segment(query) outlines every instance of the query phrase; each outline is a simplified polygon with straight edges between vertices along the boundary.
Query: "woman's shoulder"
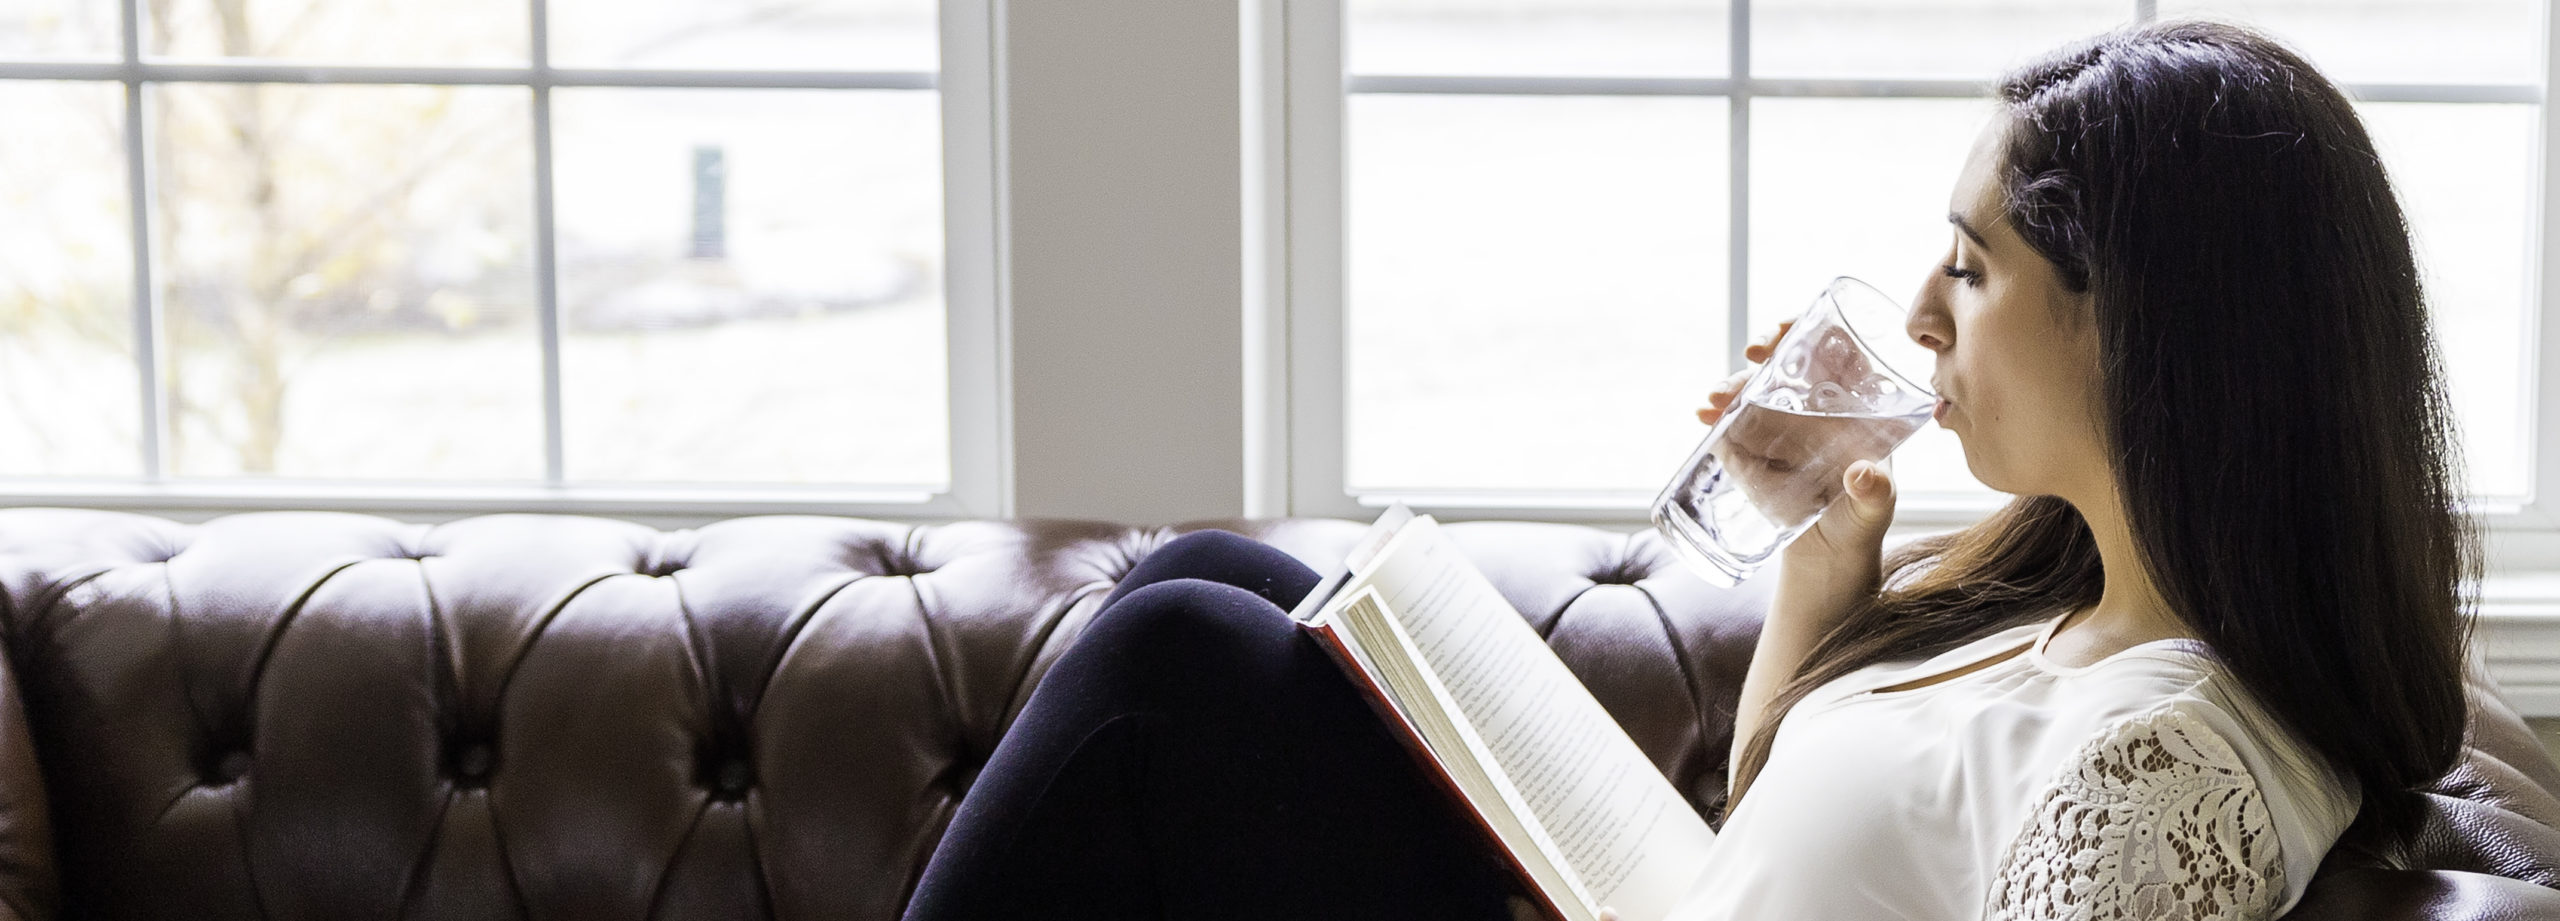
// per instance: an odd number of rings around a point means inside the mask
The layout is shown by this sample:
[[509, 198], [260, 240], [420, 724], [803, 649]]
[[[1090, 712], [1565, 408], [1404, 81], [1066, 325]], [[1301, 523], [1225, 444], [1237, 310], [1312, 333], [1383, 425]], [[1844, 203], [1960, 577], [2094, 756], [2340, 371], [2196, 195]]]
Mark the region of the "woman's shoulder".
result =
[[2178, 726], [2184, 739], [2204, 739], [2225, 750], [2249, 778], [2288, 845], [2324, 853], [2355, 816], [2361, 804], [2361, 787], [2353, 777], [2340, 771], [2265, 708], [2232, 675], [2213, 662], [2198, 666], [2198, 678], [2184, 689], [2157, 702], [2133, 718], [2150, 727]]
[[2093, 713], [2094, 730], [2085, 746], [2103, 747], [2106, 738], [2145, 733], [2175, 732], [2214, 749], [2226, 748], [2262, 779], [2295, 788], [2314, 787], [2335, 783], [2337, 776], [2210, 654], [2160, 648], [2129, 657], [2109, 674], [2112, 693]]
[[[2052, 773], [2014, 847], [2076, 865], [2088, 861], [2084, 853], [2123, 838], [2183, 841], [2177, 853], [2205, 854], [2244, 901], [2283, 910], [2298, 900], [2310, 875], [2358, 810], [2361, 794], [2260, 712], [2218, 669], [2199, 668], [2190, 679], [2164, 693], [2124, 699], [2098, 713], [2086, 735]], [[2064, 831], [2113, 823], [2131, 823], [2121, 831], [2074, 842]], [[2004, 877], [2027, 871], [2004, 866]]]

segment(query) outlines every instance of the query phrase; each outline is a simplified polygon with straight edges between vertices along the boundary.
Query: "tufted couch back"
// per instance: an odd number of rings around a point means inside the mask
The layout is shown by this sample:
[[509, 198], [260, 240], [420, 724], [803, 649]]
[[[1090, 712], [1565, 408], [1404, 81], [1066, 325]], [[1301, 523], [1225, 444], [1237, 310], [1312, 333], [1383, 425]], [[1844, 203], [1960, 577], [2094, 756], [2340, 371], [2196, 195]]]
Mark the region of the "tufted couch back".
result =
[[[956, 804], [1030, 690], [1135, 561], [1180, 532], [1214, 525], [1262, 538], [1323, 569], [1347, 549], [1362, 525], [1328, 520], [1198, 522], [1164, 529], [1062, 521], [912, 525], [816, 516], [755, 516], [670, 532], [592, 516], [490, 515], [430, 526], [326, 511], [237, 514], [194, 525], [120, 512], [20, 507], [0, 516], [0, 919], [894, 918]], [[1701, 812], [1720, 805], [1732, 710], [1765, 602], [1761, 589], [1713, 590], [1678, 569], [1649, 534], [1519, 522], [1469, 522], [1446, 528]], [[2443, 785], [2424, 870], [2381, 869], [2336, 853], [2296, 917], [2483, 918], [2560, 906], [2560, 771], [2480, 675], [2473, 758]]]

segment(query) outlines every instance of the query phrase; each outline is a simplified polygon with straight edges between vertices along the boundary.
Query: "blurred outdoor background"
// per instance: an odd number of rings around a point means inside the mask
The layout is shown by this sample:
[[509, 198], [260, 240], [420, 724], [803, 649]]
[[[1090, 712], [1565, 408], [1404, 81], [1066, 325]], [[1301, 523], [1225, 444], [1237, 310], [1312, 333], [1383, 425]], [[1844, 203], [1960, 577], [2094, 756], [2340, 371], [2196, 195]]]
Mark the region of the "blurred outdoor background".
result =
[[[935, 91], [562, 87], [550, 99], [565, 478], [593, 482], [834, 483], [938, 486], [948, 480], [940, 108]], [[167, 472], [173, 476], [460, 482], [540, 480], [543, 458], [532, 90], [524, 86], [306, 85], [167, 82], [144, 87], [152, 279], [161, 309]], [[9, 79], [0, 87], [0, 417], [0, 475], [132, 476], [139, 472], [141, 417], [131, 318], [135, 277], [122, 84]], [[562, 68], [935, 71], [938, 51], [933, 0], [550, 0], [551, 63]], [[147, 0], [145, 59], [415, 66], [527, 65], [529, 20], [524, 0]], [[0, 0], [0, 56], [19, 60], [118, 59], [118, 4], [91, 0]]]
[[[934, 89], [729, 89], [577, 86], [549, 92], [551, 267], [542, 266], [535, 92], [526, 85], [281, 85], [215, 69], [139, 84], [144, 145], [128, 151], [126, 83], [36, 78], [23, 68], [0, 89], [0, 477], [132, 477], [142, 473], [144, 411], [136, 354], [137, 224], [145, 225], [167, 477], [521, 483], [544, 477], [541, 300], [547, 267], [557, 281], [564, 479], [584, 483], [843, 484], [940, 488], [950, 480], [941, 99]], [[1351, 92], [1345, 107], [1347, 478], [1352, 489], [1597, 490], [1650, 496], [1704, 432], [1690, 413], [1730, 367], [1733, 100], [1720, 94]], [[1833, 275], [1856, 275], [1906, 300], [1948, 245], [1948, 189], [1990, 106], [1983, 98], [1750, 98], [1747, 134], [1747, 309], [1754, 334], [1797, 312]], [[2363, 103], [2413, 223], [2467, 442], [2471, 489], [2485, 495], [2523, 492], [2539, 106], [2526, 100]], [[1728, 7], [1708, 0], [1344, 0], [1346, 70], [1352, 77], [1715, 78], [1732, 76]], [[612, 71], [936, 71], [933, 0], [549, 0], [550, 65]], [[2059, 43], [2129, 21], [2150, 5], [2132, 0], [1756, 0], [1749, 11], [1751, 76], [1981, 82]], [[532, 53], [527, 0], [141, 0], [137, 55], [153, 63], [527, 67]], [[2543, 9], [2536, 0], [2157, 0], [2155, 15], [2210, 14], [2266, 27], [2346, 84], [2489, 86], [2541, 93]], [[0, 65], [125, 61], [115, 0], [0, 0]], [[1976, 491], [1949, 435], [1932, 427], [1898, 457], [1906, 491]]]
[[[1347, 106], [1349, 480], [1354, 490], [1485, 489], [1657, 490], [1705, 432], [1690, 414], [1728, 366], [1730, 114], [1726, 98], [1666, 95], [1353, 94]], [[1992, 110], [1987, 98], [1760, 98], [1748, 103], [1748, 313], [1755, 338], [1803, 309], [1834, 275], [1856, 275], [1906, 303], [1949, 247], [1948, 200], [1959, 166]], [[2539, 107], [2530, 103], [2363, 103], [2360, 107], [2409, 213], [2467, 444], [2471, 490], [2517, 495], [2525, 489], [2525, 404]], [[1729, 77], [1728, 7], [1697, 0], [1350, 0], [1346, 69], [1353, 74], [1596, 77]], [[1988, 81], [2043, 51], [2134, 19], [2131, 0], [1753, 0], [1749, 68], [1755, 77]], [[2541, 7], [2535, 0], [2160, 0], [2157, 16], [2204, 15], [2258, 26], [2290, 43], [2341, 84], [2541, 85]], [[1894, 457], [1904, 491], [1986, 492], [1967, 474], [1954, 435], [1931, 425]]]

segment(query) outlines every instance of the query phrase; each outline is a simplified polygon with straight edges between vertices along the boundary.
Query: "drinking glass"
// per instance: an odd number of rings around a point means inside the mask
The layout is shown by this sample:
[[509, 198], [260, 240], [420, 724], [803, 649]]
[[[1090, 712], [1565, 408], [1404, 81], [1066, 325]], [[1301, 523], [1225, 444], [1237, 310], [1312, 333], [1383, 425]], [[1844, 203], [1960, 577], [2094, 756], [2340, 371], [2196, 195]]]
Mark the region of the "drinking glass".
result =
[[1905, 335], [1906, 309], [1864, 282], [1844, 276], [1832, 281], [1775, 347], [1652, 506], [1651, 519], [1679, 555], [1710, 583], [1737, 585], [1809, 527], [1842, 491], [1843, 470], [1858, 459], [1880, 462], [1932, 418], [1938, 398], [1926, 385], [1935, 355]]

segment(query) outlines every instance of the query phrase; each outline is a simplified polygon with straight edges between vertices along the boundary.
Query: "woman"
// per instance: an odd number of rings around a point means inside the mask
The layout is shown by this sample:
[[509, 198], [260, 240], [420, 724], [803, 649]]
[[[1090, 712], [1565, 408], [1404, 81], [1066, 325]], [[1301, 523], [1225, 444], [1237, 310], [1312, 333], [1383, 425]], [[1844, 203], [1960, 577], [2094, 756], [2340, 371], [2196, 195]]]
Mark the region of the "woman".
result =
[[[1732, 796], [1683, 918], [2270, 917], [2292, 906], [2325, 852], [2344, 843], [2388, 860], [2419, 821], [2417, 787], [2452, 767], [2462, 744], [2468, 626], [2456, 594], [2478, 568], [2474, 537], [2458, 514], [2449, 417], [2402, 215], [2353, 107], [2297, 54], [2235, 26], [2178, 21], [2133, 27], [2070, 45], [2010, 74], [1950, 199], [1951, 251], [1915, 299], [1907, 334], [1937, 353], [1941, 416], [1980, 481], [2021, 497], [1975, 527], [1881, 552], [1894, 489], [1875, 465], [1855, 464], [1817, 526], [1789, 548], [1737, 714]], [[1281, 613], [1317, 580], [1284, 555], [1232, 535], [1203, 531], [1150, 555], [1044, 681], [968, 796], [923, 878], [908, 917], [1502, 917], [1510, 884], [1323, 656]], [[1717, 419], [1740, 380], [1720, 386], [1700, 418]]]

